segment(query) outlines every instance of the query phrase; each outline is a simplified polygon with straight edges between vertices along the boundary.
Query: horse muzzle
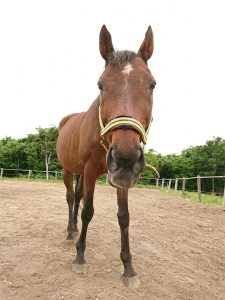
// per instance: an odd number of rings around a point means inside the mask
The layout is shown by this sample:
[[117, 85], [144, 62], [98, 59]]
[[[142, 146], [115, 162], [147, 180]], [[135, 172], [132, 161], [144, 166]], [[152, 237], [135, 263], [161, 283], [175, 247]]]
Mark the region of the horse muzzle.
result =
[[139, 143], [135, 143], [132, 148], [127, 149], [123, 149], [123, 147], [119, 147], [115, 144], [111, 144], [107, 154], [106, 160], [108, 169], [108, 180], [111, 185], [118, 188], [132, 188], [138, 180], [139, 176], [145, 165], [144, 151]]

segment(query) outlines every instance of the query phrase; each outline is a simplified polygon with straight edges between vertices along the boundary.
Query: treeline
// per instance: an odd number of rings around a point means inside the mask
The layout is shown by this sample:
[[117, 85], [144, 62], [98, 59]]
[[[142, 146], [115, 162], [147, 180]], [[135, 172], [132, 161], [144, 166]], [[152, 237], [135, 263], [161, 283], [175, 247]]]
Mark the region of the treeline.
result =
[[[37, 134], [30, 134], [25, 137], [21, 139], [14, 139], [10, 137], [7, 137], [1, 140], [0, 141], [0, 167], [8, 169], [42, 170], [46, 171], [46, 175], [48, 178], [48, 171], [62, 170], [60, 164], [57, 158], [55, 147], [58, 134], [58, 127], [53, 126], [49, 128], [37, 128]], [[18, 175], [15, 170], [12, 174]]]
[[[181, 154], [162, 155], [151, 149], [146, 152], [146, 162], [154, 166], [159, 171], [161, 178], [173, 178], [192, 177], [197, 175], [208, 176], [225, 175], [225, 140], [220, 137], [216, 137], [211, 140], [207, 141], [205, 145], [196, 146], [183, 150]], [[10, 137], [7, 137], [0, 140], [0, 168], [12, 169], [43, 170], [48, 174], [48, 171], [61, 171], [61, 166], [57, 158], [55, 147], [56, 141], [58, 134], [58, 128], [54, 126], [47, 128], [37, 128], [37, 134], [30, 134], [21, 139], [14, 139]], [[155, 175], [147, 168], [143, 171], [142, 178], [143, 176], [142, 183], [149, 183], [149, 178], [153, 178]], [[215, 188], [211, 186], [215, 183], [210, 183], [206, 189], [222, 189], [224, 184], [223, 180], [221, 180], [216, 182]]]
[[[174, 154], [170, 154], [164, 156], [158, 153], [151, 149], [146, 154], [146, 162], [152, 164], [159, 170], [161, 178], [182, 178], [193, 177], [198, 175], [205, 176], [225, 176], [225, 140], [220, 137], [215, 137], [211, 140], [207, 141], [205, 145], [201, 145], [193, 147], [190, 147], [182, 151], [180, 155]], [[224, 188], [224, 180], [222, 179], [218, 180], [210, 179], [204, 182], [204, 190], [207, 192], [212, 192], [217, 191], [221, 193]], [[187, 181], [187, 188], [192, 190], [196, 190], [196, 181]], [[147, 177], [149, 171], [145, 169], [143, 177]]]

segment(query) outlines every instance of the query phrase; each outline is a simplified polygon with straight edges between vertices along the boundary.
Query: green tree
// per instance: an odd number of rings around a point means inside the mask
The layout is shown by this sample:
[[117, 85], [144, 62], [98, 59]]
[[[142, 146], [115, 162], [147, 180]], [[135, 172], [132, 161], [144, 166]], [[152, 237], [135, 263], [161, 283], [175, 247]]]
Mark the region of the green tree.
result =
[[24, 140], [26, 144], [26, 149], [28, 164], [31, 169], [42, 170], [46, 170], [46, 178], [49, 179], [49, 170], [55, 170], [60, 168], [60, 165], [57, 159], [56, 152], [56, 142], [58, 134], [58, 127], [53, 126], [49, 128], [37, 128], [38, 134], [29, 134], [27, 138]]
[[0, 167], [4, 168], [13, 169], [17, 169], [26, 168], [27, 166], [26, 161], [26, 157], [25, 144], [20, 140], [12, 139], [11, 137], [7, 137], [1, 140], [0, 141]]

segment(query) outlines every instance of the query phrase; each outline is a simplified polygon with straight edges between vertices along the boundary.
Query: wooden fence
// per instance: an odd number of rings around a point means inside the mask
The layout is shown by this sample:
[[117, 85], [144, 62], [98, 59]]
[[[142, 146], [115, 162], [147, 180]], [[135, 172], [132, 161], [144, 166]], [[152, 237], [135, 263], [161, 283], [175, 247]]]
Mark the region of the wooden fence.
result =
[[[202, 186], [201, 181], [204, 179], [225, 179], [225, 176], [201, 176], [199, 175], [195, 177], [183, 178], [163, 178], [161, 179], [149, 178], [149, 183], [153, 181], [155, 185], [158, 189], [170, 191], [172, 188], [172, 183], [174, 186], [174, 194], [176, 194], [178, 190], [178, 184], [182, 182], [182, 191], [184, 195], [186, 190], [187, 192], [186, 185], [187, 181], [190, 180], [194, 180], [196, 181], [198, 197], [198, 201], [201, 202], [202, 198], [201, 196], [202, 194]], [[13, 169], [8, 169], [0, 168], [0, 179], [3, 179], [4, 174], [8, 172], [14, 172], [13, 176], [15, 176], [15, 174], [22, 174], [20, 173], [26, 174], [28, 181], [35, 173], [46, 174], [46, 171], [33, 170]], [[62, 176], [62, 172], [54, 171], [48, 171], [49, 174], [53, 174], [51, 175], [56, 179]], [[225, 210], [225, 187], [224, 185], [223, 198], [223, 207]]]
[[[171, 190], [171, 186], [174, 181], [174, 194], [176, 194], [178, 190], [178, 183], [181, 182], [182, 184], [182, 189], [181, 189], [184, 196], [186, 190], [186, 184], [188, 180], [195, 180], [196, 182], [198, 197], [198, 201], [201, 202], [202, 200], [202, 180], [205, 179], [225, 179], [225, 176], [201, 176], [199, 175], [195, 177], [183, 178], [177, 178], [173, 179], [169, 178], [169, 179], [164, 178], [160, 179], [157, 178], [156, 181], [156, 187], [162, 190], [163, 190], [167, 189], [168, 191]], [[223, 197], [223, 206], [225, 209], [225, 186], [224, 184]]]
[[[32, 175], [37, 174], [42, 174], [46, 176], [46, 171], [35, 170], [17, 169], [9, 169], [1, 168], [0, 171], [0, 179], [3, 179], [4, 174], [6, 176], [4, 177], [15, 176], [19, 176], [20, 174], [24, 176], [27, 176], [28, 180], [31, 179]], [[62, 172], [54, 171], [48, 171], [48, 174], [52, 174], [56, 180]], [[48, 179], [47, 176], [46, 179]]]

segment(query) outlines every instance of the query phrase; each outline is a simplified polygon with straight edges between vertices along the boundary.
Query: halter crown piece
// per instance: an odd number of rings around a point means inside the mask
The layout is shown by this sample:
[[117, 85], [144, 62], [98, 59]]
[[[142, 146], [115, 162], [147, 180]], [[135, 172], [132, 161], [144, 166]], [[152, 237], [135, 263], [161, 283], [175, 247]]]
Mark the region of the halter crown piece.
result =
[[[147, 130], [145, 132], [145, 130], [141, 123], [137, 120], [131, 117], [124, 116], [113, 119], [107, 124], [104, 126], [101, 115], [101, 109], [99, 105], [99, 121], [101, 130], [100, 133], [101, 137], [104, 138], [104, 135], [109, 132], [115, 129], [122, 128], [132, 128], [138, 132], [140, 134], [141, 138], [142, 141], [144, 145], [147, 143], [147, 138], [152, 120], [151, 121]], [[102, 139], [100, 143], [107, 152], [108, 148]]]

